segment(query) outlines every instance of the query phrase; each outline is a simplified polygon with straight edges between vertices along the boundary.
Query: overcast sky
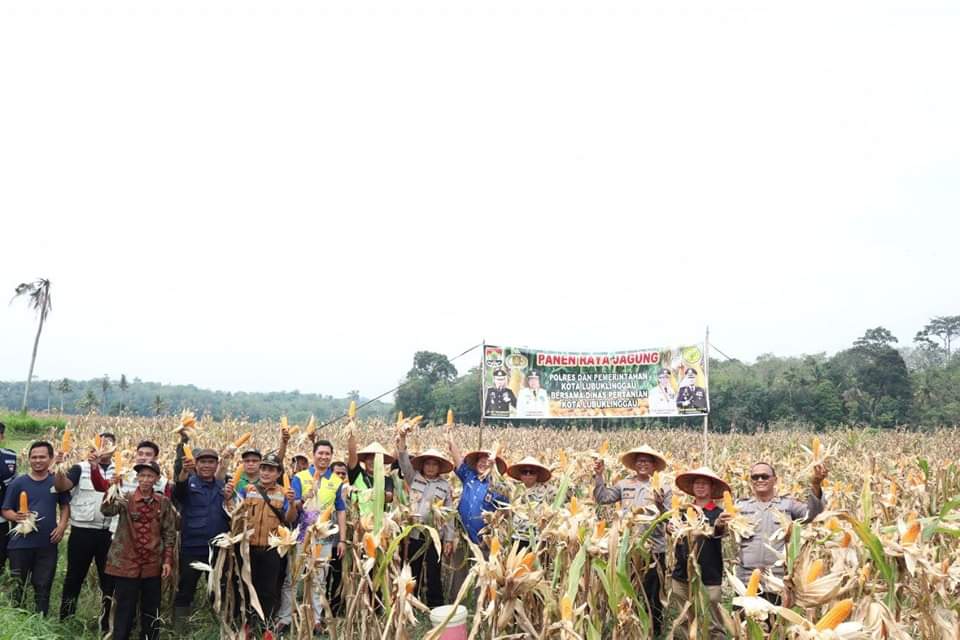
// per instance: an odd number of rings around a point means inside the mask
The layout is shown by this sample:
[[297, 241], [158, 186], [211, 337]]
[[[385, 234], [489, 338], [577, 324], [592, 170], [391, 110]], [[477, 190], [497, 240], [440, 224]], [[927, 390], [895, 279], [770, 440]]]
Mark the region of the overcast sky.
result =
[[[22, 300], [5, 305], [17, 282], [51, 278], [54, 307], [40, 344], [36, 373], [40, 378], [132, 377], [228, 390], [290, 390], [371, 396], [399, 382], [419, 349], [456, 354], [479, 341], [598, 351], [700, 341], [706, 325], [720, 350], [748, 361], [765, 352], [789, 355], [843, 349], [867, 328], [883, 324], [906, 343], [931, 316], [960, 313], [956, 258], [960, 224], [960, 3], [814, 2], [455, 1], [70, 2], [0, 2], [0, 320], [0, 380], [26, 377], [36, 320]], [[461, 371], [480, 361], [479, 351], [457, 362]]]

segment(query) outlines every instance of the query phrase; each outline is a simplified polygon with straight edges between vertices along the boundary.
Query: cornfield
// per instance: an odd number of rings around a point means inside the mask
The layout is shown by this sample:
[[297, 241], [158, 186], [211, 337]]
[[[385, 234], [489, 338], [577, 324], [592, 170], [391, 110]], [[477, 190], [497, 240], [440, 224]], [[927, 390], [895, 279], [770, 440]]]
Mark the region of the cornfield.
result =
[[[503, 477], [496, 480], [511, 499], [511, 507], [490, 514], [485, 549], [459, 538], [460, 555], [467, 558], [469, 573], [461, 588], [447, 601], [469, 607], [469, 638], [546, 638], [583, 639], [651, 637], [651, 611], [636, 578], [651, 563], [648, 538], [653, 524], [666, 521], [689, 507], [689, 499], [681, 500], [662, 513], [629, 512], [622, 516], [612, 507], [593, 504], [594, 461], [602, 457], [608, 485], [631, 473], [619, 464], [618, 453], [646, 443], [664, 453], [669, 465], [656, 481], [671, 484], [679, 472], [707, 464], [730, 484], [736, 497], [750, 496], [748, 470], [762, 460], [776, 466], [780, 492], [804, 498], [813, 464], [826, 462], [830, 473], [823, 485], [826, 510], [811, 522], [784, 523], [783, 579], [759, 578], [744, 585], [732, 577], [736, 546], [733, 534], [725, 537], [724, 603], [736, 597], [739, 608], [724, 607], [723, 623], [728, 637], [822, 639], [851, 638], [959, 638], [960, 630], [960, 474], [955, 461], [960, 457], [960, 432], [953, 428], [919, 432], [842, 429], [819, 435], [790, 430], [753, 435], [709, 435], [705, 461], [702, 434], [667, 429], [605, 431], [488, 427], [483, 433], [483, 447], [498, 449], [509, 462], [533, 455], [553, 470], [551, 500], [534, 505], [525, 501], [522, 486]], [[418, 597], [418, 579], [403, 560], [402, 539], [419, 527], [439, 544], [437, 529], [457, 512], [435, 508], [431, 526], [415, 520], [399, 480], [393, 505], [367, 519], [348, 512], [350, 542], [343, 567], [344, 614], [328, 631], [333, 638], [438, 638], [440, 630], [425, 622], [428, 610]], [[86, 417], [69, 424], [75, 457], [101, 431], [116, 433], [123, 466], [129, 468], [137, 441], [148, 438], [161, 444], [160, 465], [171, 479], [180, 419]], [[190, 429], [191, 446], [221, 449], [249, 432], [249, 443], [265, 452], [279, 447], [281, 424], [201, 419]], [[449, 434], [464, 452], [477, 448], [481, 432], [475, 426], [413, 427], [407, 439], [412, 451], [444, 447]], [[696, 576], [691, 574], [689, 604], [693, 621], [688, 628], [669, 628], [678, 611], [668, 612], [664, 630], [689, 638], [707, 638], [706, 603]], [[287, 532], [278, 531], [274, 543], [289, 550], [288, 567], [307, 588], [326, 560], [306, 551], [297, 555]], [[397, 427], [378, 420], [354, 426], [361, 445], [376, 440], [391, 449]], [[314, 622], [308, 598], [297, 600], [292, 636], [310, 638]], [[334, 459], [345, 459], [347, 423], [323, 428], [318, 436], [334, 442]], [[536, 536], [528, 550], [512, 542], [515, 515], [535, 524]], [[230, 604], [218, 598], [222, 638], [242, 638]], [[301, 452], [311, 457], [306, 425], [288, 425], [292, 435], [286, 456]], [[791, 594], [791, 608], [774, 606], [756, 597], [759, 588], [785, 590]], [[377, 458], [374, 491], [382, 491], [385, 468]], [[320, 518], [316, 540], [329, 532], [330, 522]], [[669, 602], [669, 580], [664, 580], [663, 603]], [[232, 549], [239, 540], [223, 540], [222, 548]], [[63, 433], [49, 434], [58, 449]], [[230, 565], [230, 554], [221, 554], [218, 563]], [[460, 483], [450, 474], [456, 497]], [[219, 566], [221, 580], [232, 569]]]

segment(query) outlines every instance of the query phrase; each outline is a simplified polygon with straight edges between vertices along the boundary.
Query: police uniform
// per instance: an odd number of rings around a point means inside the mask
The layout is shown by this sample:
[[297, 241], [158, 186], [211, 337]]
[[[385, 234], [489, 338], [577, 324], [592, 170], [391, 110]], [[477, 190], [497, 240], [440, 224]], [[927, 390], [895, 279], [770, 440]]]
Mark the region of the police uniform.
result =
[[677, 395], [676, 402], [678, 408], [681, 413], [688, 413], [705, 411], [707, 408], [706, 392], [703, 388], [694, 386], [685, 386], [680, 388]]
[[[510, 408], [517, 406], [517, 397], [510, 388], [505, 386], [502, 388], [493, 387], [488, 389], [485, 401], [485, 414], [489, 415], [504, 414], [509, 414]], [[494, 377], [507, 377], [507, 371], [501, 368], [494, 371]]]

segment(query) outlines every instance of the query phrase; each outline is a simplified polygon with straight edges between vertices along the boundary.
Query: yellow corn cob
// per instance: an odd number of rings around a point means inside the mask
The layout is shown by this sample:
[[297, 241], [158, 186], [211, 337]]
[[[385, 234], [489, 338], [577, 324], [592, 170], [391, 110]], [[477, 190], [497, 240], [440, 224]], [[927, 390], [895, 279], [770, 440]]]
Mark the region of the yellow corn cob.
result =
[[498, 538], [495, 536], [490, 539], [490, 555], [494, 556], [498, 555], [501, 548], [501, 544]]
[[493, 583], [487, 586], [487, 599], [491, 601], [496, 600], [497, 592], [496, 587]]
[[860, 578], [862, 582], [866, 582], [871, 578], [872, 570], [871, 565], [868, 564], [861, 568], [860, 573]]
[[671, 510], [679, 516], [679, 512], [681, 504], [681, 499], [678, 494], [674, 493], [671, 498]]
[[95, 449], [99, 451], [102, 445], [102, 438], [100, 435], [96, 435], [93, 439], [92, 444], [94, 448]]
[[315, 418], [312, 414], [307, 425], [305, 432], [308, 436], [313, 434], [316, 431]]
[[845, 531], [841, 539], [840, 544], [840, 548], [848, 548], [852, 541], [852, 537], [849, 531]]
[[529, 569], [533, 568], [535, 558], [535, 554], [532, 552], [528, 552], [522, 557], [521, 564]]
[[396, 423], [399, 424], [403, 422], [404, 415], [402, 411], [398, 411]]
[[814, 435], [812, 443], [812, 451], [814, 459], [819, 459], [821, 452], [821, 443], [819, 437], [815, 436]]
[[746, 596], [751, 597], [756, 597], [758, 593], [761, 577], [761, 570], [758, 568], [753, 571], [748, 582], [746, 593]]
[[193, 456], [192, 447], [185, 444], [183, 447], [183, 451], [184, 459], [188, 460], [192, 460]]
[[454, 424], [454, 414], [452, 410], [453, 409], [448, 409], [447, 415], [446, 418], [446, 425], [451, 426]]
[[692, 506], [688, 506], [686, 510], [686, 518], [688, 522], [693, 522], [698, 519], [698, 515], [696, 509]]
[[234, 441], [234, 447], [239, 448], [250, 440], [252, 436], [252, 432], [246, 432]]
[[28, 496], [25, 491], [21, 491], [19, 498], [19, 506], [18, 513], [25, 514], [29, 513], [29, 507]]
[[348, 418], [351, 419], [355, 418], [357, 409], [356, 406], [356, 402], [353, 400], [351, 400], [348, 409]]
[[816, 580], [822, 575], [824, 562], [821, 559], [817, 559], [812, 563], [807, 572], [805, 578], [805, 583], [808, 584]]
[[734, 503], [731, 493], [728, 491], [724, 491], [723, 496], [724, 512], [732, 515], [736, 515], [737, 509]]
[[606, 529], [606, 520], [599, 520], [595, 527], [594, 537], [599, 539], [605, 535]]
[[364, 534], [363, 544], [365, 552], [368, 557], [375, 557], [377, 548], [377, 544], [376, 540], [373, 535], [369, 532]]
[[662, 480], [659, 471], [655, 471], [651, 479], [651, 485], [654, 490], [660, 490], [662, 485]]
[[561, 600], [561, 619], [566, 622], [572, 622], [573, 614], [573, 610], [572, 599], [569, 594], [564, 594]]
[[598, 449], [598, 455], [602, 456], [606, 455], [609, 449], [609, 440], [605, 439]]
[[286, 415], [283, 415], [280, 420], [281, 427], [282, 429], [288, 427], [288, 420]]
[[405, 590], [406, 594], [412, 594], [415, 588], [415, 580], [411, 580], [405, 583]]
[[291, 489], [290, 477], [288, 473], [282, 473], [282, 485], [285, 493]]
[[330, 520], [332, 513], [333, 509], [333, 505], [330, 505], [321, 512], [319, 519], [320, 522], [325, 522]]
[[572, 515], [577, 515], [580, 511], [580, 507], [579, 502], [576, 496], [572, 496], [570, 500], [569, 510]]
[[833, 606], [817, 623], [815, 627], [816, 631], [834, 630], [837, 626], [848, 618], [852, 611], [853, 607], [853, 599], [844, 599]]
[[72, 432], [69, 430], [65, 430], [63, 436], [62, 440], [61, 449], [63, 452], [65, 454], [70, 452], [72, 448]]
[[901, 538], [901, 544], [913, 544], [917, 542], [921, 531], [921, 525], [918, 520], [914, 520], [909, 526], [907, 530]]
[[314, 544], [312, 547], [313, 556], [314, 560], [320, 560], [322, 557], [322, 545], [318, 544]]
[[296, 425], [293, 425], [295, 426], [289, 428], [288, 431], [289, 434], [292, 435], [298, 432], [300, 428]]
[[235, 486], [237, 482], [239, 482], [244, 470], [244, 466], [243, 463], [239, 463], [236, 467], [232, 476], [231, 479]]
[[827, 522], [827, 529], [833, 532], [837, 532], [840, 528], [839, 520], [835, 517], [831, 517]]
[[567, 456], [564, 450], [560, 448], [559, 452], [558, 457], [560, 467], [565, 470], [568, 464]]
[[123, 472], [123, 457], [121, 452], [117, 452], [114, 462], [114, 476], [118, 477], [122, 476]]

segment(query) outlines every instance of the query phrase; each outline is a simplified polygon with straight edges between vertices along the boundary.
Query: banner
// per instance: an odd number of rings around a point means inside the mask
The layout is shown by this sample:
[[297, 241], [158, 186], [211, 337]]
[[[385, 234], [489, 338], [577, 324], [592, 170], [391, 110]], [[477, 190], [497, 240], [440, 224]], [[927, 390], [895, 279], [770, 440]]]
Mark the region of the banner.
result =
[[484, 417], [494, 419], [546, 419], [705, 416], [709, 410], [704, 347], [703, 343], [693, 345], [599, 353], [544, 351], [526, 348], [485, 345], [482, 368]]

